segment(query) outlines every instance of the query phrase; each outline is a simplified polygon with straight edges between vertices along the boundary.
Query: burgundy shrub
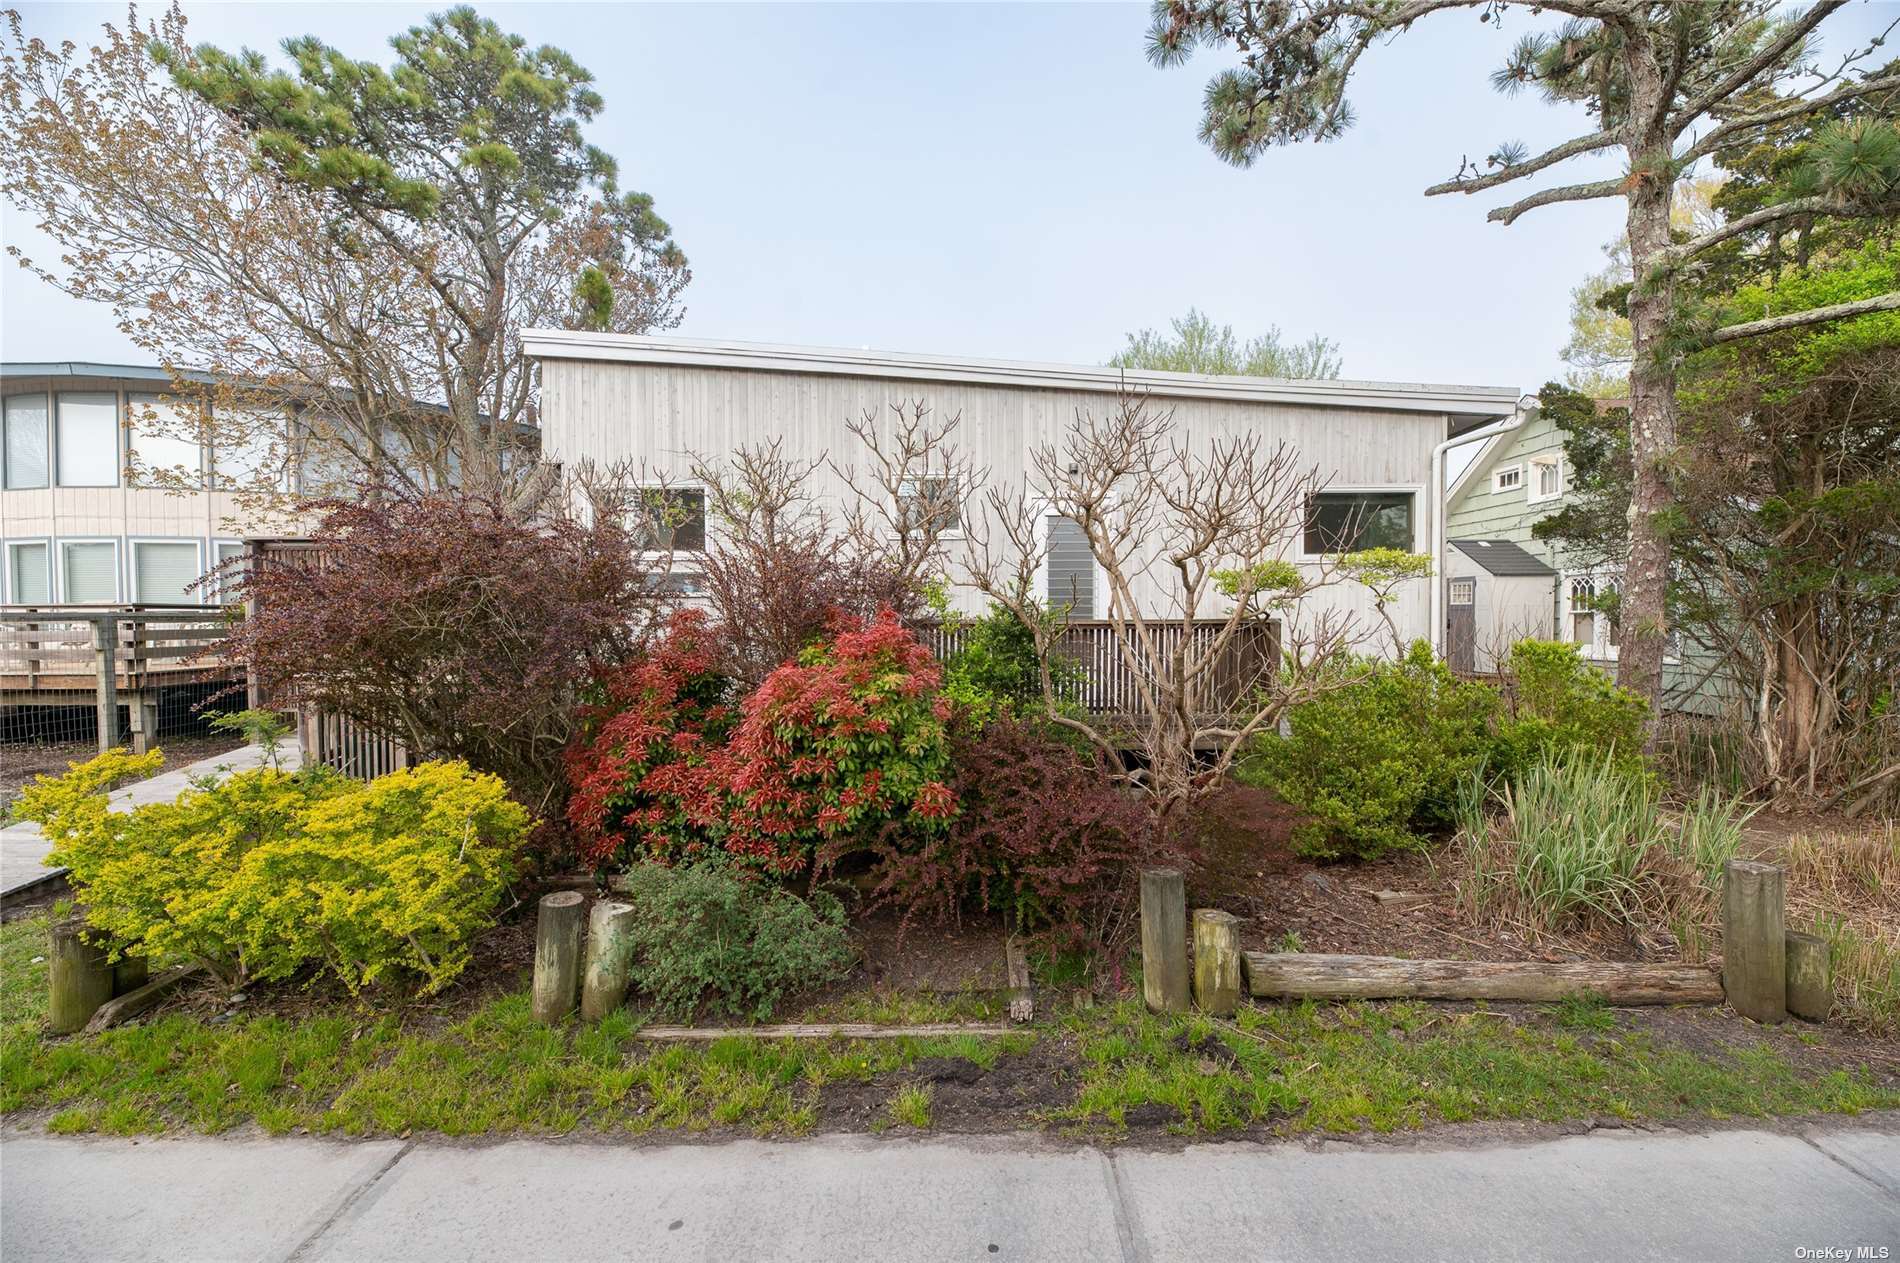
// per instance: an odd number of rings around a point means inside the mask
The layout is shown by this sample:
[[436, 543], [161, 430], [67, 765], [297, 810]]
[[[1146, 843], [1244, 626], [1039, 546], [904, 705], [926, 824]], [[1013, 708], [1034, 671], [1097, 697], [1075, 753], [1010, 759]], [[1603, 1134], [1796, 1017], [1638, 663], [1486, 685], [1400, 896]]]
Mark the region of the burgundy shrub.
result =
[[627, 533], [612, 521], [525, 520], [491, 499], [443, 494], [416, 498], [379, 497], [318, 504], [317, 560], [307, 566], [273, 563], [239, 580], [254, 612], [233, 630], [234, 645], [274, 706], [305, 705], [338, 714], [402, 743], [415, 758], [457, 758], [502, 777], [523, 802], [542, 816], [556, 816], [564, 789], [561, 755], [573, 734], [577, 696], [599, 669], [628, 657], [642, 642], [664, 600], [641, 568]]

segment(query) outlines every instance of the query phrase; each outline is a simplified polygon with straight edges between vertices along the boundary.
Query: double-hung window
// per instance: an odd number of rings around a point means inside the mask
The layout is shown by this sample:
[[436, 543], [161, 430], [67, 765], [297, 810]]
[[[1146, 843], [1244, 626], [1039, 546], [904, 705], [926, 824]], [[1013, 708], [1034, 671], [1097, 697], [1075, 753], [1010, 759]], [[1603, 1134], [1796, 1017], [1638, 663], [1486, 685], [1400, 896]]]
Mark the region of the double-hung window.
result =
[[63, 541], [60, 546], [60, 566], [64, 604], [95, 605], [113, 604], [119, 601], [117, 544], [111, 541]]

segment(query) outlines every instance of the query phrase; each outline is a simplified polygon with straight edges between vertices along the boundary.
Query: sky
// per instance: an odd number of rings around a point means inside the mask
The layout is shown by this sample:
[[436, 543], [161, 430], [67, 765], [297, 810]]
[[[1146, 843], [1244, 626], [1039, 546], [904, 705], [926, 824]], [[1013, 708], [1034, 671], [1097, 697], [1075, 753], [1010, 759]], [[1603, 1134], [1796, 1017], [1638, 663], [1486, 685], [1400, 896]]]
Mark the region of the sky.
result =
[[[694, 268], [678, 335], [1096, 364], [1116, 353], [1127, 334], [1198, 307], [1245, 336], [1275, 325], [1297, 340], [1317, 331], [1341, 345], [1345, 377], [1534, 388], [1561, 374], [1570, 288], [1602, 263], [1601, 246], [1620, 231], [1620, 200], [1540, 208], [1508, 228], [1485, 222], [1486, 210], [1532, 189], [1425, 198], [1420, 191], [1510, 139], [1538, 150], [1588, 129], [1583, 112], [1494, 93], [1487, 79], [1517, 35], [1550, 22], [1513, 10], [1502, 32], [1462, 11], [1427, 21], [1362, 60], [1353, 97], [1359, 123], [1340, 141], [1273, 150], [1247, 170], [1225, 165], [1196, 139], [1202, 90], [1223, 57], [1204, 51], [1183, 67], [1159, 71], [1144, 60], [1145, 4], [683, 4], [478, 4], [508, 30], [565, 48], [593, 72], [607, 105], [588, 136], [619, 159], [622, 187], [650, 192]], [[313, 32], [354, 56], [388, 60], [387, 39], [440, 4], [186, 4], [192, 39], [275, 51], [282, 38]], [[104, 309], [67, 298], [5, 261], [0, 277], [0, 360], [140, 360]], [[121, 5], [20, 4], [28, 36], [90, 42]], [[1859, 4], [1825, 28], [1836, 46], [1900, 14], [1893, 0]], [[48, 256], [45, 240], [17, 210], [0, 206], [5, 241]], [[1613, 173], [1613, 158], [1560, 167], [1564, 183]]]

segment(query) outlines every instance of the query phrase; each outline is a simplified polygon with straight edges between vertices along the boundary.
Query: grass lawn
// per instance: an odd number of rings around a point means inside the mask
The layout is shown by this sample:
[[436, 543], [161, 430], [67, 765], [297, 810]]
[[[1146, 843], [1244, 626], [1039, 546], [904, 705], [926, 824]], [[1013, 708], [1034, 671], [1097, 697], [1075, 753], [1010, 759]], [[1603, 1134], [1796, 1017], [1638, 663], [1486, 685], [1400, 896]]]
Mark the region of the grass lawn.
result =
[[[777, 1136], [835, 1129], [993, 1131], [1027, 1126], [1106, 1136], [1162, 1129], [1192, 1134], [1392, 1131], [1448, 1121], [1733, 1118], [1900, 1107], [1900, 1078], [1885, 1070], [1807, 1055], [1815, 1034], [1760, 1034], [1734, 1018], [1697, 1014], [1698, 1039], [1678, 1041], [1623, 1012], [1586, 1004], [1491, 1012], [1408, 1003], [1287, 1006], [1244, 1010], [1235, 1023], [1150, 1016], [1134, 1001], [1083, 1009], [1012, 1036], [822, 1042], [731, 1038], [708, 1044], [648, 1044], [633, 1039], [638, 1019], [624, 1012], [595, 1028], [542, 1028], [530, 1019], [525, 991], [490, 1000], [451, 1024], [426, 1029], [368, 1009], [303, 1018], [167, 1016], [95, 1036], [50, 1041], [39, 1030], [45, 1001], [44, 919], [0, 926], [0, 1110], [13, 1122], [60, 1132], [222, 1131], [252, 1123], [271, 1133], [641, 1134], [715, 1130]], [[921, 998], [861, 1014], [916, 1022], [983, 1016], [959, 1000], [940, 1010]]]

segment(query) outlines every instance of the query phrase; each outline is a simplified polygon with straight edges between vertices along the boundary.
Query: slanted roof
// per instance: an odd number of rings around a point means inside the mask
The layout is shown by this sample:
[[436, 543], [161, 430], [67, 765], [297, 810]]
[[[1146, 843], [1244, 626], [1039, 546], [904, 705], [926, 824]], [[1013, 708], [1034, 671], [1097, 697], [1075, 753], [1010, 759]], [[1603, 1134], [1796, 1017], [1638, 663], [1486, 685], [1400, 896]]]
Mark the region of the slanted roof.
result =
[[1555, 577], [1557, 572], [1543, 561], [1516, 543], [1506, 540], [1485, 540], [1468, 539], [1446, 541], [1492, 575], [1511, 577]]
[[1460, 433], [1513, 413], [1520, 396], [1517, 388], [1318, 379], [1285, 379], [1213, 375], [879, 351], [530, 328], [521, 334], [526, 354], [542, 359], [589, 360], [872, 377], [1109, 392], [1128, 390], [1163, 396], [1346, 407], [1443, 414], [1450, 419], [1452, 433]]

